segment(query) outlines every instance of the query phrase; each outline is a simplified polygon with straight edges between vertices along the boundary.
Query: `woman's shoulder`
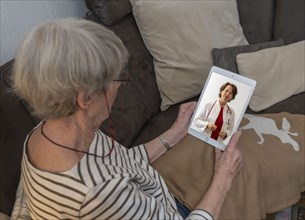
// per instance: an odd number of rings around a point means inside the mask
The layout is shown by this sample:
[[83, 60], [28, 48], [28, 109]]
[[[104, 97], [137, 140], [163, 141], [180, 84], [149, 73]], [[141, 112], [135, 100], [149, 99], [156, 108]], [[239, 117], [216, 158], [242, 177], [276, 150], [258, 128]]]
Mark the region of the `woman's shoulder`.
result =
[[226, 106], [229, 111], [233, 114], [235, 114], [235, 112], [233, 108], [228, 104]]
[[205, 103], [205, 105], [213, 105], [211, 104], [215, 103], [215, 101], [207, 100]]
[[218, 103], [217, 100], [213, 100], [212, 102], [212, 100], [208, 100], [207, 102], [206, 100], [206, 106], [212, 106]]

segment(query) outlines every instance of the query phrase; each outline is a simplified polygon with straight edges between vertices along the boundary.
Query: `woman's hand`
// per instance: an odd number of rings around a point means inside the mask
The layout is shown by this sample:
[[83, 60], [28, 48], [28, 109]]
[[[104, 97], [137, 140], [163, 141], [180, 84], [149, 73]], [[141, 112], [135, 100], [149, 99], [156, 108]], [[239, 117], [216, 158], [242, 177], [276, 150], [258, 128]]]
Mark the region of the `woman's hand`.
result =
[[228, 191], [234, 178], [238, 172], [242, 165], [242, 154], [237, 145], [237, 143], [241, 134], [241, 131], [237, 131], [232, 137], [225, 150], [222, 153], [219, 149], [215, 148], [215, 163], [214, 172], [215, 170], [214, 178], [218, 178], [219, 182], [223, 182], [224, 188]]
[[219, 134], [219, 135], [223, 140], [227, 137], [227, 133], [225, 131], [221, 131]]
[[[196, 102], [191, 102], [189, 103], [181, 104], [178, 115], [176, 120], [170, 129], [163, 133], [162, 135], [164, 139], [168, 144], [171, 147], [178, 143], [180, 141], [186, 136], [189, 123], [190, 123], [191, 118], [196, 106]], [[163, 143], [159, 137], [157, 137], [144, 145], [146, 149], [148, 154], [149, 160], [151, 163], [154, 161], [167, 151], [167, 148]]]
[[197, 102], [191, 102], [187, 103], [181, 104], [177, 118], [172, 127], [163, 134], [170, 146], [172, 146], [176, 144], [182, 140], [187, 134], [188, 127], [193, 113], [196, 107]]
[[231, 187], [233, 179], [236, 176], [242, 165], [242, 156], [241, 152], [237, 146], [237, 142], [242, 132], [238, 131], [232, 137], [224, 152], [221, 152], [219, 149], [215, 148], [215, 157], [214, 174], [212, 182], [209, 188], [199, 203], [196, 208], [203, 209], [207, 211], [212, 215], [214, 219], [218, 219], [220, 212], [228, 192]]
[[217, 129], [217, 126], [211, 123], [210, 122], [207, 126], [209, 130], [214, 131]]

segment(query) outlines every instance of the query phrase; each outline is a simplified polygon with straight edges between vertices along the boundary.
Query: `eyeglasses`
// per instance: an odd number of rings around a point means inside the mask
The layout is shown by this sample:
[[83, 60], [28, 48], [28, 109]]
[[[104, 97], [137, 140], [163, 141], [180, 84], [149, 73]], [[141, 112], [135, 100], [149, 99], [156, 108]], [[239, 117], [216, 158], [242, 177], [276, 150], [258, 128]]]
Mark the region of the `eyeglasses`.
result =
[[123, 78], [121, 79], [116, 79], [112, 81], [118, 82], [122, 83], [120, 84], [124, 86], [127, 85], [130, 80], [129, 75], [127, 71], [123, 71], [120, 76], [120, 78]]
[[119, 79], [115, 80], [112, 81], [118, 82], [122, 83], [120, 84], [124, 86], [127, 85], [130, 80], [129, 77], [128, 79], [124, 79], [120, 80]]

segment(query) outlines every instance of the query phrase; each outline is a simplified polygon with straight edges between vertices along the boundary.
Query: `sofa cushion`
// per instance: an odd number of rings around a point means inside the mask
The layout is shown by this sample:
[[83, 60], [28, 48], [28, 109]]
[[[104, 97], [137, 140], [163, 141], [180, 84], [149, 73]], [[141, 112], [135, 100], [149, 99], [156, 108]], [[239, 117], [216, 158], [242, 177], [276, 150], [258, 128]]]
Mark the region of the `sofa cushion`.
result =
[[110, 0], [85, 0], [86, 5], [89, 10], [102, 22], [106, 25], [113, 25], [118, 22], [131, 12], [131, 6], [129, 0], [114, 0], [116, 1]]
[[[301, 192], [305, 190], [304, 161], [304, 115], [298, 115], [290, 114], [286, 113], [258, 115], [245, 115], [241, 122], [243, 129], [238, 145], [242, 153], [243, 165], [232, 183], [232, 186], [227, 196], [220, 214], [219, 219], [265, 219], [267, 213], [271, 213], [290, 206], [299, 200]], [[189, 207], [194, 209], [208, 188], [213, 177], [214, 159], [214, 147], [198, 139], [191, 135], [187, 135], [184, 139], [163, 155], [154, 162], [153, 166], [157, 169], [164, 179], [172, 193], [181, 201]], [[262, 134], [263, 139], [258, 136]]]
[[236, 1], [197, 1], [193, 0], [177, 1], [153, 1], [149, 0], [143, 1], [131, 0], [134, 15], [145, 43], [148, 49], [154, 58], [155, 69], [157, 77], [157, 82], [162, 98], [161, 110], [166, 110], [169, 106], [195, 96], [199, 94], [208, 75], [209, 71], [213, 64], [211, 50], [215, 47], [224, 47], [248, 44], [243, 34], [239, 21]]
[[274, 14], [274, 10], [275, 4], [274, 0], [255, 1], [251, 0], [237, 0], [240, 22], [244, 32], [246, 38], [250, 44], [269, 41], [273, 40], [273, 32]]
[[[119, 38], [120, 37], [128, 50], [129, 54], [129, 59], [127, 68], [130, 78], [130, 82], [125, 86], [121, 86], [118, 93], [112, 109], [112, 115], [115, 132], [115, 139], [126, 147], [130, 147], [138, 135], [139, 131], [144, 127], [148, 120], [156, 114], [159, 110], [161, 100], [156, 81], [153, 65], [153, 61], [151, 56], [147, 50], [144, 44], [132, 14], [131, 14], [115, 25], [108, 28], [113, 30]], [[109, 134], [109, 125], [107, 119], [101, 126], [101, 128], [105, 133]], [[97, 18], [92, 15], [88, 15], [87, 18], [96, 22], [99, 22]]]
[[305, 91], [305, 71], [304, 62], [305, 58], [304, 53], [304, 46], [305, 41], [301, 41], [289, 45], [261, 50], [253, 53], [246, 53], [237, 55], [236, 60], [240, 74], [253, 79], [257, 80], [257, 85], [249, 104], [250, 108], [255, 111], [260, 111], [269, 107], [276, 103], [286, 99], [295, 94], [297, 94]]
[[238, 73], [238, 70], [236, 62], [236, 55], [242, 53], [255, 52], [260, 50], [263, 49], [285, 45], [284, 41], [285, 40], [281, 39], [280, 40], [254, 44], [238, 46], [219, 49], [215, 47], [212, 51], [214, 65], [228, 70], [233, 72]]
[[287, 44], [288, 44], [303, 40], [305, 39], [305, 0], [277, 0], [276, 5], [275, 21], [274, 32], [274, 39], [283, 38]]

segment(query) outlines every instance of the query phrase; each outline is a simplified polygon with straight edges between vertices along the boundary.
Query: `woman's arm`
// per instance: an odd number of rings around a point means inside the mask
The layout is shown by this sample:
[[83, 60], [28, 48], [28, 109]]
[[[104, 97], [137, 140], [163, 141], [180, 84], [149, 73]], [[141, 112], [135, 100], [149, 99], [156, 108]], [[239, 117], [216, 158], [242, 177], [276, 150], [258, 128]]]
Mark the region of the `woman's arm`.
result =
[[208, 120], [207, 119], [207, 112], [208, 110], [206, 109], [210, 108], [210, 102], [209, 102], [205, 104], [197, 118], [195, 118], [194, 123], [196, 127], [200, 128], [200, 129], [203, 133], [204, 131], [209, 124]]
[[231, 187], [232, 182], [242, 165], [242, 161], [241, 152], [236, 145], [241, 134], [238, 130], [232, 137], [224, 152], [222, 152], [218, 149], [215, 148], [215, 158], [214, 175], [211, 184], [206, 193], [198, 204], [195, 209], [202, 209], [208, 212], [212, 215], [214, 219], [218, 218], [225, 199], [229, 190]]
[[[225, 199], [228, 192], [231, 187], [232, 182], [234, 178], [238, 172], [241, 166], [241, 153], [239, 149], [236, 145], [241, 134], [239, 130], [232, 137], [224, 152], [222, 152], [218, 149], [215, 148], [215, 159], [214, 174], [213, 179], [209, 188], [196, 207], [195, 210], [204, 210], [212, 215], [214, 219], [217, 219], [219, 215]], [[186, 136], [187, 132], [188, 125], [196, 105], [196, 103], [192, 102], [181, 105], [177, 119], [173, 125], [170, 129], [163, 133], [163, 135], [170, 147], [176, 144]], [[164, 153], [168, 150], [164, 147], [159, 137], [145, 144], [147, 152], [151, 163]]]
[[[142, 169], [131, 171], [134, 172], [138, 172], [137, 177], [141, 176], [141, 180], [131, 177], [132, 175], [114, 175], [113, 179], [106, 180], [105, 182], [99, 183], [91, 188], [86, 195], [79, 211], [78, 219], [178, 219], [182, 219], [177, 211], [173, 208], [169, 208], [171, 205], [164, 185], [153, 184], [155, 188], [150, 190], [150, 194], [144, 189], [148, 187], [142, 187], [145, 183], [150, 184], [151, 180], [144, 175]], [[138, 183], [142, 181], [142, 185]], [[156, 178], [159, 179], [158, 175]]]
[[179, 142], [186, 136], [189, 123], [190, 123], [191, 118], [196, 106], [196, 102], [190, 102], [181, 105], [179, 111], [178, 115], [176, 120], [170, 129], [169, 129], [160, 136], [145, 144], [145, 146], [149, 159], [150, 163], [154, 161], [167, 151], [166, 144], [164, 145], [161, 140], [161, 136], [163, 137], [163, 141], [167, 143], [169, 148], [170, 148]]

